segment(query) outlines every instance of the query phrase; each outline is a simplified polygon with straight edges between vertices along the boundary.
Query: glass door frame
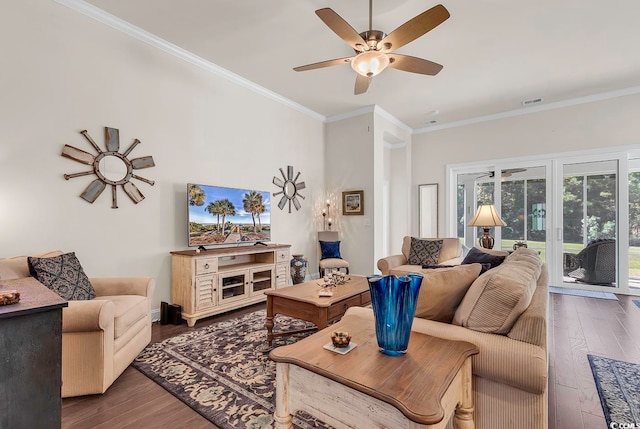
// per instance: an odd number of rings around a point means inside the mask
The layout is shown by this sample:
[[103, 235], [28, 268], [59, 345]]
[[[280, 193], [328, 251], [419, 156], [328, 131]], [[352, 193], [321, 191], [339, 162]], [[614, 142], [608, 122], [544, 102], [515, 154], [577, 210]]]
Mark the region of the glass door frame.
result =
[[[549, 270], [549, 285], [631, 295], [640, 295], [640, 288], [629, 288], [629, 159], [640, 159], [640, 145], [634, 145], [604, 149], [593, 149], [579, 152], [548, 154], [524, 157], [446, 165], [445, 208], [445, 237], [457, 237], [457, 193], [458, 175], [488, 171], [496, 171], [493, 180], [495, 185], [494, 200], [497, 208], [501, 207], [501, 170], [510, 168], [545, 167], [547, 216], [546, 217], [546, 259]], [[616, 287], [590, 285], [585, 283], [573, 284], [564, 283], [562, 258], [563, 254], [563, 212], [563, 169], [565, 164], [605, 161], [614, 160], [618, 161], [616, 199], [618, 206], [616, 212]], [[501, 235], [500, 228], [496, 228], [495, 243], [501, 243]], [[465, 226], [465, 237], [470, 232]], [[475, 207], [476, 201], [471, 205]], [[619, 209], [626, 206], [625, 210]]]

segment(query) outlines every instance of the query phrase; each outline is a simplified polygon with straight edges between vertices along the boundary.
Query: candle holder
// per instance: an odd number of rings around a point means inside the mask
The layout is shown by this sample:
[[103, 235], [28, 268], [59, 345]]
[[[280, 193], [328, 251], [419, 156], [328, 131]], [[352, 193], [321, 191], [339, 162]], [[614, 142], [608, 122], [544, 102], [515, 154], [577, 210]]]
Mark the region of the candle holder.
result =
[[[329, 213], [330, 205], [330, 203], [328, 199], [326, 202], [326, 210], [324, 207], [322, 211], [323, 221], [323, 230], [327, 230], [327, 217]], [[331, 218], [329, 218], [328, 225], [329, 230], [330, 230], [331, 224]]]

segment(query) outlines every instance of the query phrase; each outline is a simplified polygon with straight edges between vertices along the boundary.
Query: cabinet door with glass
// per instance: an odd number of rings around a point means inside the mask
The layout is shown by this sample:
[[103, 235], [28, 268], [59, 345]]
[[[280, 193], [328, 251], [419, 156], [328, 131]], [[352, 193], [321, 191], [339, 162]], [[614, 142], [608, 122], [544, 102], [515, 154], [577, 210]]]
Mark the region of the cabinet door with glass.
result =
[[248, 296], [249, 274], [248, 270], [242, 270], [240, 271], [232, 271], [220, 273], [218, 277], [219, 279], [218, 286], [219, 284], [219, 302], [221, 303], [233, 301], [244, 298], [244, 297]]
[[255, 268], [251, 269], [251, 273], [250, 292], [251, 296], [260, 295], [264, 294], [264, 291], [267, 290], [273, 289], [275, 284], [275, 270], [273, 266], [269, 267], [261, 268]]

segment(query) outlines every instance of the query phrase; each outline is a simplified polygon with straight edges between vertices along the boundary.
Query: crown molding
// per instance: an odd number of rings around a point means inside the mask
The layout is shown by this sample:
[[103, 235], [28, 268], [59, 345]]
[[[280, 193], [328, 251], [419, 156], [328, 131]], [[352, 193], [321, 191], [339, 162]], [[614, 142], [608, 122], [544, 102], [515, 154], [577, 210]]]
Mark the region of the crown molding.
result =
[[501, 119], [513, 117], [578, 105], [620, 97], [638, 94], [640, 93], [640, 86], [637, 86], [611, 91], [555, 102], [528, 107], [523, 107], [519, 109], [457, 121], [440, 125], [432, 126], [414, 130], [412, 134], [421, 134], [473, 124]]
[[55, 2], [71, 9], [95, 20], [145, 43], [225, 79], [237, 85], [248, 89], [263, 96], [300, 112], [320, 122], [326, 121], [326, 117], [281, 95], [276, 93], [196, 55], [155, 35], [144, 30], [82, 0], [54, 0]]
[[330, 123], [339, 121], [355, 117], [374, 112], [376, 105], [370, 105], [359, 109], [351, 111], [328, 117], [325, 120], [326, 123]]
[[402, 129], [411, 134], [413, 133], [413, 129], [379, 106], [375, 104], [374, 109], [374, 113], [378, 114], [384, 118], [388, 121]]

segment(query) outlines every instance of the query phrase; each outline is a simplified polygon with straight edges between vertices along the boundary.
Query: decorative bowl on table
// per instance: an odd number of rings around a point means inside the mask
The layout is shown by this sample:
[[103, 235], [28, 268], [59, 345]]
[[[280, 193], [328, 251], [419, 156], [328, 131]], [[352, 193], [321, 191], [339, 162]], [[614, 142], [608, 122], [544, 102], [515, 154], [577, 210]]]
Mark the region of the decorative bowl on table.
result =
[[340, 331], [336, 331], [331, 334], [331, 338], [333, 346], [337, 348], [344, 348], [348, 347], [350, 343], [351, 337], [348, 332]]

